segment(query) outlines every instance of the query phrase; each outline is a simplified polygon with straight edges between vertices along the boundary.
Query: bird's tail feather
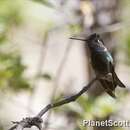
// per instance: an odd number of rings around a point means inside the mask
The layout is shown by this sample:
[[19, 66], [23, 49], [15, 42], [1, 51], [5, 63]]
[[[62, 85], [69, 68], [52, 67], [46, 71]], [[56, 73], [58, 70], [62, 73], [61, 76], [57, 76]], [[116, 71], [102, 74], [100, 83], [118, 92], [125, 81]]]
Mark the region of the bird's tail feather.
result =
[[114, 71], [114, 77], [116, 82], [118, 86], [122, 88], [126, 88], [126, 86], [122, 83]]
[[110, 66], [112, 67], [111, 70], [112, 74], [114, 79], [113, 78], [114, 82], [116, 82], [117, 85], [122, 88], [126, 88], [126, 87], [120, 80], [115, 72], [113, 65]]

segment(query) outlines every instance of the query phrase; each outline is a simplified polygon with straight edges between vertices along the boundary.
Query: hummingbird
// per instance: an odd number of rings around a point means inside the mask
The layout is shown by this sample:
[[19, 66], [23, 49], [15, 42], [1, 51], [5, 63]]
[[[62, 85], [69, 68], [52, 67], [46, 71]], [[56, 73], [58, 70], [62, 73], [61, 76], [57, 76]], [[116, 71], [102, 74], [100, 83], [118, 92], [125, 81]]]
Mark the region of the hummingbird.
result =
[[85, 41], [85, 45], [89, 48], [90, 53], [90, 57], [91, 63], [96, 75], [97, 76], [99, 81], [104, 89], [108, 94], [114, 98], [116, 98], [115, 93], [115, 88], [118, 86], [122, 88], [124, 88], [126, 87], [120, 80], [117, 75], [115, 71], [114, 64], [114, 62], [111, 54], [105, 46], [104, 43], [99, 34], [95, 33], [87, 37], [88, 38], [83, 39], [72, 37], [69, 39], [82, 40], [80, 41]]

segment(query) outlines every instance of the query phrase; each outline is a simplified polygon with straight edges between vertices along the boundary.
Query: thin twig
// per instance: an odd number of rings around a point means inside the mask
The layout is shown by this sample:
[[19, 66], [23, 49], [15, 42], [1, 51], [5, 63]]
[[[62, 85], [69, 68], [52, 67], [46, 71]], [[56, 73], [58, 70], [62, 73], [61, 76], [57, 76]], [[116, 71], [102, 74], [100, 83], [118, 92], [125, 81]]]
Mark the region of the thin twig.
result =
[[25, 128], [32, 128], [30, 127], [35, 126], [39, 128], [39, 130], [41, 130], [42, 125], [41, 127], [42, 120], [41, 117], [47, 112], [51, 109], [57, 107], [61, 106], [62, 105], [67, 104], [74, 101], [89, 89], [93, 83], [97, 80], [98, 80], [98, 77], [95, 77], [95, 78], [91, 80], [89, 84], [81, 89], [79, 93], [78, 91], [78, 93], [66, 98], [63, 98], [65, 99], [59, 101], [55, 103], [51, 103], [49, 104], [40, 111], [36, 116], [31, 118], [31, 117], [24, 118], [22, 121], [15, 123], [15, 125], [8, 130], [14, 130], [16, 127], [16, 130], [23, 130]]

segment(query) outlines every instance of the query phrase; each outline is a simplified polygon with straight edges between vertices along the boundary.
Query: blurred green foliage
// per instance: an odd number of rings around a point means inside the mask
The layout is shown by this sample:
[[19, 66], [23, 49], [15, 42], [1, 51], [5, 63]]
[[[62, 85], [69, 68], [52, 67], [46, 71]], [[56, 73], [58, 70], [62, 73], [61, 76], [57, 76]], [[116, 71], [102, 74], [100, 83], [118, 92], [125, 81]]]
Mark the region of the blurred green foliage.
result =
[[0, 123], [0, 130], [4, 130], [4, 129]]
[[21, 22], [21, 15], [20, 17], [21, 13], [20, 15], [21, 11], [20, 13], [21, 9], [20, 11], [21, 5], [21, 4], [20, 0], [14, 0], [13, 2], [9, 0], [1, 0], [0, 3], [0, 23], [4, 25], [6, 25], [10, 23], [16, 24], [15, 23], [17, 24]]
[[96, 117], [100, 118], [104, 118], [111, 114], [115, 111], [116, 111], [118, 104], [115, 100], [108, 96], [102, 95], [102, 96], [95, 98], [86, 98], [86, 96], [81, 96], [77, 101], [78, 105], [77, 103], [78, 107], [81, 107], [82, 111], [80, 114], [79, 112], [81, 119], [94, 119]]
[[21, 61], [21, 57], [15, 53], [7, 53], [9, 54], [3, 53], [5, 54], [1, 53], [0, 54], [0, 86], [1, 88], [5, 87], [9, 87], [9, 89], [12, 89], [16, 91], [22, 89], [30, 88], [28, 83], [26, 79], [23, 77], [23, 73], [25, 69], [25, 67], [26, 66], [22, 65]]
[[31, 0], [37, 2], [38, 2], [52, 8], [54, 6], [47, 0]]
[[14, 0], [13, 2], [9, 0], [1, 0], [0, 3], [0, 44], [4, 42], [3, 41], [7, 38], [6, 35], [11, 27], [15, 25], [17, 25], [21, 23], [22, 19], [20, 10], [21, 4], [20, 0]]
[[8, 90], [13, 90], [17, 91], [22, 89], [26, 89], [30, 88], [30, 86], [26, 78], [24, 78], [23, 72], [24, 74], [25, 67], [22, 63], [20, 54], [16, 52], [17, 51], [10, 48], [8, 49], [7, 50], [6, 45], [7, 43], [11, 44], [11, 43], [8, 39], [8, 33], [12, 28], [12, 27], [20, 25], [21, 22], [22, 24], [21, 6], [22, 6], [21, 1], [22, 0], [14, 0], [13, 2], [9, 0], [1, 0], [0, 3], [0, 49], [3, 49], [4, 47], [4, 51], [1, 51], [0, 54], [0, 89], [5, 88]]

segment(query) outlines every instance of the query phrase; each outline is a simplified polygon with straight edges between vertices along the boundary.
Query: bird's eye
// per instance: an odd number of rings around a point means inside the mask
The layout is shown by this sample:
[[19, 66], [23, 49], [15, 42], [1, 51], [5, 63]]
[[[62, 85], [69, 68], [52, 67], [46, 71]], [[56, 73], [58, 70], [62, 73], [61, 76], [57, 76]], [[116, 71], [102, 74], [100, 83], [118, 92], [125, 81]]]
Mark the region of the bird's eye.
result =
[[97, 42], [100, 43], [101, 42], [98, 38]]
[[99, 44], [103, 44], [104, 46], [104, 43], [102, 39], [98, 39], [97, 41]]

